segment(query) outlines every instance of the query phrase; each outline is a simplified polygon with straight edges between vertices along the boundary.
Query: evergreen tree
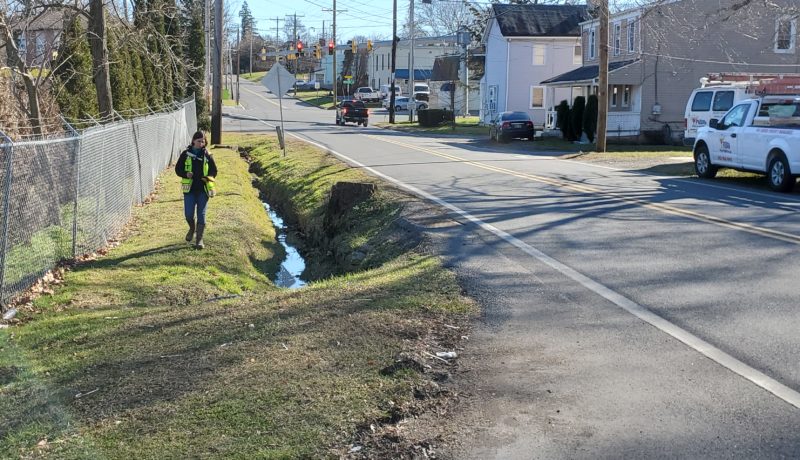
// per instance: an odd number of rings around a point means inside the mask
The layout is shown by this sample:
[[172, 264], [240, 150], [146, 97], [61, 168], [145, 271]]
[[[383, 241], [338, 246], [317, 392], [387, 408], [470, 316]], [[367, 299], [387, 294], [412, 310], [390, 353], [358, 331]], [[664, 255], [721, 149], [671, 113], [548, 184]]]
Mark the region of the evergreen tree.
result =
[[190, 0], [185, 0], [184, 5], [184, 26], [186, 30], [185, 51], [185, 59], [187, 83], [187, 96], [195, 95], [198, 124], [202, 129], [210, 127], [208, 112], [205, 95], [205, 45], [203, 7], [201, 3]]
[[583, 127], [589, 141], [594, 142], [597, 127], [598, 109], [598, 96], [593, 94], [588, 97], [586, 109], [584, 114]]
[[569, 104], [566, 100], [562, 100], [556, 109], [557, 113], [557, 126], [562, 133], [563, 140], [572, 140], [571, 127], [570, 109]]
[[246, 0], [245, 0], [239, 12], [239, 16], [241, 20], [241, 36], [243, 39], [247, 39], [253, 34], [255, 27], [255, 20], [250, 9]]
[[68, 20], [61, 39], [61, 43], [58, 53], [58, 60], [54, 64], [55, 82], [57, 86], [57, 100], [63, 116], [68, 119], [77, 119], [97, 116], [98, 112], [96, 92], [92, 77], [92, 59], [86, 32], [77, 16]]
[[583, 122], [586, 100], [583, 96], [577, 96], [574, 101], [571, 111], [571, 129], [573, 137], [573, 140], [580, 140], [583, 130]]
[[131, 68], [127, 53], [125, 48], [120, 46], [120, 31], [117, 27], [109, 30], [108, 39], [108, 44], [110, 60], [109, 66], [112, 95], [115, 107], [118, 112], [125, 111], [132, 107], [131, 99], [134, 87], [136, 83], [132, 81]]

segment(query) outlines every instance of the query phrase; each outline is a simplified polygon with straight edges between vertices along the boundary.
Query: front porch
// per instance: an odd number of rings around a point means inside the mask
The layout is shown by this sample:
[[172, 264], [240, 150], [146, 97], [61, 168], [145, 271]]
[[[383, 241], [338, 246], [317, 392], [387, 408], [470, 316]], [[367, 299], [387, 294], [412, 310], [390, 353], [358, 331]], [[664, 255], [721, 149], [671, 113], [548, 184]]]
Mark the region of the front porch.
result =
[[[607, 137], [631, 137], [640, 135], [641, 123], [641, 112], [609, 112], [607, 120]], [[544, 128], [545, 133], [560, 135], [560, 131], [557, 127], [558, 118], [557, 111], [553, 108], [547, 111], [546, 120]]]

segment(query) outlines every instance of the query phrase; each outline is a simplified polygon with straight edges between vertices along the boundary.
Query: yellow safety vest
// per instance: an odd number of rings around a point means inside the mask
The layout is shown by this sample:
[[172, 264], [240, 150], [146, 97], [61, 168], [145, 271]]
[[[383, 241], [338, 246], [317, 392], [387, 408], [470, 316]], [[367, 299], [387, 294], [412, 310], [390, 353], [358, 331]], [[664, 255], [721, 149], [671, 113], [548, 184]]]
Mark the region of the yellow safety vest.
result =
[[[208, 160], [205, 154], [203, 154], [203, 177], [205, 177], [204, 186], [206, 192], [209, 197], [214, 197], [216, 194], [215, 185], [215, 181], [213, 177], [208, 177], [208, 168], [209, 170]], [[193, 178], [182, 178], [181, 181], [182, 193], [190, 193]], [[186, 173], [193, 172], [192, 159], [195, 158], [188, 152], [185, 160], [184, 167]]]

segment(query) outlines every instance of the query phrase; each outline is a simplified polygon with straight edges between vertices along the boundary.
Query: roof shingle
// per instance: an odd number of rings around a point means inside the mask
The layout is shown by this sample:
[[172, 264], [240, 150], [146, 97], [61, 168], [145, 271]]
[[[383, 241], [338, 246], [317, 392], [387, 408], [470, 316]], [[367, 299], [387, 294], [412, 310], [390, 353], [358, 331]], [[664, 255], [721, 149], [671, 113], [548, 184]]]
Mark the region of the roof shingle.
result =
[[552, 5], [530, 4], [492, 4], [494, 16], [498, 23], [502, 35], [506, 37], [519, 36], [580, 36], [581, 33], [579, 23], [591, 19], [587, 5]]

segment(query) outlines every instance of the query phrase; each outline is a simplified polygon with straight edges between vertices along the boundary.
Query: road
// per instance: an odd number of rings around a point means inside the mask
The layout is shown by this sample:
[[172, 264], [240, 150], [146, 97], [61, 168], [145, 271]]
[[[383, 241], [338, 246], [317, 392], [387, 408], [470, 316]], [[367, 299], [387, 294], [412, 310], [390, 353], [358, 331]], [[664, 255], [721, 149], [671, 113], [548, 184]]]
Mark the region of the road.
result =
[[[335, 127], [332, 113], [284, 99], [285, 130], [339, 154], [342, 158], [447, 208], [456, 224], [428, 231], [438, 241], [448, 266], [455, 270], [471, 295], [481, 303], [484, 313], [460, 359], [467, 372], [457, 378], [468, 399], [438, 434], [447, 441], [444, 456], [473, 459], [582, 458], [800, 458], [800, 311], [797, 307], [800, 281], [800, 198], [694, 179], [642, 175], [558, 158], [555, 154], [531, 151], [523, 141], [502, 149], [484, 141], [421, 137], [370, 127]], [[242, 85], [243, 108], [226, 109], [225, 130], [273, 130], [279, 119], [277, 100], [256, 83]]]

